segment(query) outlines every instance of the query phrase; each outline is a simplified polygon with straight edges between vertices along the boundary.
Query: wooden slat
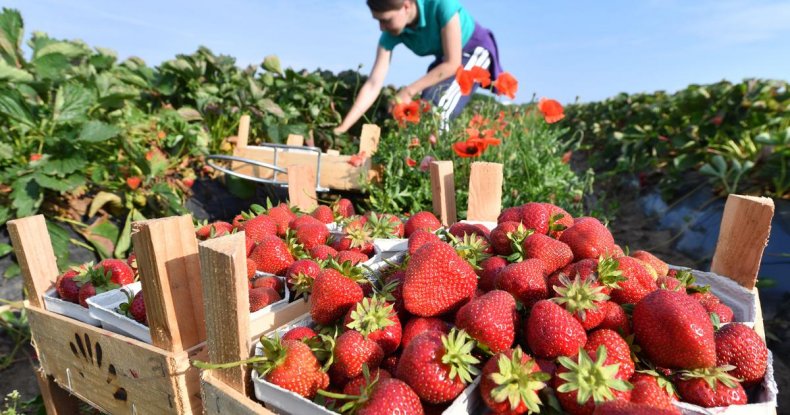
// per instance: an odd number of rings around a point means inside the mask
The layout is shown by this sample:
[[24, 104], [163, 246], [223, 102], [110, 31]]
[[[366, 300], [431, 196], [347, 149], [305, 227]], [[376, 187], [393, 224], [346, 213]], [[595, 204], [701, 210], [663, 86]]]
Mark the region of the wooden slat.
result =
[[250, 328], [249, 330], [251, 342], [256, 342], [260, 336], [280, 327], [306, 313], [309, 312], [309, 303], [302, 300], [298, 300], [291, 303], [275, 312], [264, 315], [250, 322]]
[[304, 146], [304, 136], [295, 134], [289, 134], [287, 138], [286, 144], [290, 146], [300, 146], [298, 147]]
[[340, 154], [339, 150], [333, 149], [330, 149], [326, 150], [326, 155], [335, 156], [339, 156]]
[[719, 237], [711, 266], [711, 272], [726, 276], [748, 289], [754, 288], [756, 283], [763, 252], [768, 242], [774, 209], [773, 200], [769, 198], [734, 195], [728, 195], [721, 224]]
[[41, 369], [36, 369], [35, 374], [36, 378], [45, 408], [48, 415], [70, 415], [78, 413], [80, 400], [76, 396], [72, 395], [58, 385], [51, 376], [49, 376]]
[[301, 164], [303, 165], [292, 165], [288, 167], [288, 183], [289, 205], [292, 207], [297, 207], [304, 212], [310, 212], [317, 206], [316, 181], [316, 170], [315, 165]]
[[[210, 301], [205, 301], [205, 312], [207, 332], [207, 343], [209, 363], [228, 363], [245, 359], [249, 356], [250, 345], [249, 338], [249, 293], [246, 263], [245, 234], [241, 232], [234, 234], [208, 240], [199, 244], [204, 297]], [[243, 366], [233, 368], [216, 370], [215, 377], [242, 394], [247, 394], [248, 373]]]
[[30, 304], [36, 307], [44, 308], [43, 296], [48, 289], [52, 287], [59, 274], [55, 256], [49, 234], [47, 230], [45, 218], [42, 214], [34, 216], [8, 221], [8, 228], [14, 249], [24, 280], [24, 286], [27, 291]]
[[236, 144], [236, 148], [243, 148], [247, 147], [249, 139], [250, 119], [250, 115], [241, 115], [240, 121], [237, 134], [238, 138]]
[[374, 124], [364, 124], [360, 136], [360, 147], [359, 152], [361, 155], [364, 151], [365, 155], [369, 157], [376, 153], [377, 151], [380, 140], [381, 130], [379, 126]]
[[430, 166], [431, 184], [433, 199], [433, 213], [437, 215], [444, 226], [449, 226], [457, 221], [455, 190], [453, 165], [452, 161], [433, 161]]
[[502, 189], [503, 179], [503, 165], [499, 163], [479, 162], [475, 162], [471, 164], [468, 202], [467, 219], [474, 221], [483, 221], [496, 222], [501, 210]]
[[54, 378], [58, 385], [104, 411], [113, 414], [192, 414], [192, 408], [200, 407], [199, 370], [190, 366], [187, 352], [170, 353], [131, 338], [105, 330], [32, 306], [28, 314], [33, 342], [43, 369]]
[[139, 222], [134, 225], [137, 230], [132, 236], [143, 290], [147, 316], [153, 344], [167, 351], [182, 351], [193, 347], [205, 341], [206, 337], [198, 247], [190, 214], [178, 217], [170, 217]]
[[270, 411], [257, 402], [233, 389], [217, 379], [214, 375], [215, 371], [204, 371], [201, 376], [202, 386], [202, 392], [204, 404], [204, 414], [209, 415], [226, 415], [230, 414], [239, 415], [273, 415], [274, 413]]

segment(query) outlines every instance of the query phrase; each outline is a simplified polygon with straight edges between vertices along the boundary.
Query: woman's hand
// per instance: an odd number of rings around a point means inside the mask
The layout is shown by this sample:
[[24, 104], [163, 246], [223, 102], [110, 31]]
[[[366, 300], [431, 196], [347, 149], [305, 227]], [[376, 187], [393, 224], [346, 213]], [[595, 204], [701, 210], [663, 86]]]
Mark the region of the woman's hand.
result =
[[395, 104], [400, 103], [407, 103], [411, 102], [415, 94], [411, 89], [407, 86], [398, 91], [395, 97]]

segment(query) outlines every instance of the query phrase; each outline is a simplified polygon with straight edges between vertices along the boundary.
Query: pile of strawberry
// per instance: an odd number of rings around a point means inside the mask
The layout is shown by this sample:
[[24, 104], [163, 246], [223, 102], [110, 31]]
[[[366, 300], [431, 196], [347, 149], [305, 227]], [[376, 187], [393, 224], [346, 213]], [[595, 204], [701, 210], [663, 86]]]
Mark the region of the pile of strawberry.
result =
[[418, 414], [439, 412], [460, 395], [476, 376], [481, 376], [479, 394], [492, 413], [520, 414], [539, 411], [541, 404], [571, 414], [679, 414], [673, 403], [678, 400], [705, 407], [747, 404], [746, 390], [760, 384], [767, 368], [767, 347], [757, 334], [744, 324], [732, 322], [733, 312], [705, 287], [694, 286], [690, 273], [671, 270], [664, 262], [644, 250], [626, 255], [600, 220], [589, 217], [574, 218], [556, 205], [529, 203], [503, 211], [494, 230], [462, 222], [440, 231], [437, 218], [425, 211], [412, 215], [403, 228], [409, 240], [408, 256], [399, 267], [391, 267], [374, 286], [334, 264], [310, 275], [310, 315], [315, 326], [294, 328], [279, 338], [262, 338], [264, 353], [254, 365], [263, 379], [340, 412], [351, 411], [362, 414]]
[[66, 301], [79, 304], [87, 309], [87, 299], [101, 293], [133, 283], [137, 278], [136, 258], [133, 253], [128, 259], [105, 259], [95, 265], [88, 263], [73, 267], [58, 276], [55, 284], [56, 292], [59, 298]]

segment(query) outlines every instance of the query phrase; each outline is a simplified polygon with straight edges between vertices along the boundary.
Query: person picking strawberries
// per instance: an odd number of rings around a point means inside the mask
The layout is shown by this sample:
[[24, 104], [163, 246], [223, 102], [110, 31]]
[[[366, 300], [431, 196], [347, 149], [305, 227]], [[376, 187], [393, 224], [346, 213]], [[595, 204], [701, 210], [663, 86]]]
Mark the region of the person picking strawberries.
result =
[[455, 76], [460, 69], [471, 70], [476, 66], [489, 73], [484, 74], [486, 79], [496, 79], [501, 71], [497, 46], [492, 32], [478, 24], [458, 0], [367, 0], [368, 5], [382, 32], [378, 43], [375, 61], [369, 77], [360, 90], [353, 105], [339, 126], [334, 129], [335, 133], [345, 133], [358, 121], [376, 100], [382, 89], [388, 70], [394, 48], [401, 43], [419, 56], [436, 56], [434, 62], [429, 66], [426, 74], [398, 91], [395, 98], [396, 103], [408, 103], [416, 96], [431, 102], [441, 115], [443, 124], [458, 115], [471, 98], [470, 94], [463, 94]]

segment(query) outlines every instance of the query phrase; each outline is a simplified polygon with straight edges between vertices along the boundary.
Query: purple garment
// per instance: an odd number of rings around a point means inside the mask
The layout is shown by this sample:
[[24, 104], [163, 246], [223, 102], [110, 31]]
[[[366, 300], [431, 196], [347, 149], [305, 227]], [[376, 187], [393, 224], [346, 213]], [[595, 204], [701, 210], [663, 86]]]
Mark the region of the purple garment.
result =
[[[490, 30], [482, 26], [476, 22], [474, 32], [463, 48], [462, 53], [467, 57], [472, 54], [477, 47], [483, 47], [489, 52], [491, 59], [491, 64], [489, 67], [492, 81], [496, 79], [503, 70], [499, 61], [498, 49], [494, 35]], [[428, 71], [443, 62], [443, 57], [438, 57], [435, 61], [430, 64]]]

